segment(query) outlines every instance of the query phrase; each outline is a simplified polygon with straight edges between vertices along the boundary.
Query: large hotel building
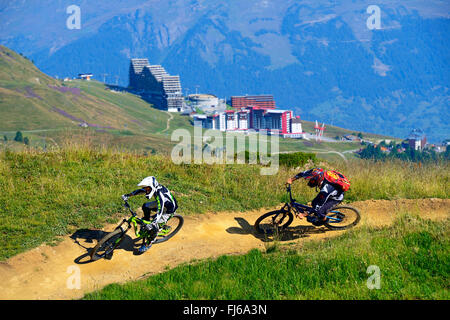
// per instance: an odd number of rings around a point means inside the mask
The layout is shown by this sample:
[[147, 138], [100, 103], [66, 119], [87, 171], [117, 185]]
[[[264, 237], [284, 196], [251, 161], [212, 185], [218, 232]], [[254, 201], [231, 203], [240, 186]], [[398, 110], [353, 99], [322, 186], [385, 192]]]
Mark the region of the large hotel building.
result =
[[179, 75], [175, 76], [169, 75], [163, 67], [159, 65], [150, 65], [148, 59], [131, 59], [129, 71], [129, 88], [140, 93], [144, 97], [158, 108], [166, 110], [170, 112], [180, 112], [183, 105], [183, 99], [181, 85]]
[[224, 112], [211, 115], [196, 115], [193, 119], [197, 121], [197, 124], [206, 128], [224, 131], [246, 131], [250, 129], [260, 132], [270, 134], [278, 134], [284, 137], [298, 138], [303, 135], [300, 117], [298, 116], [294, 118], [291, 110], [280, 110], [276, 109], [274, 97], [270, 95], [262, 95], [260, 96], [237, 96], [231, 97], [231, 104], [232, 110], [227, 110]]

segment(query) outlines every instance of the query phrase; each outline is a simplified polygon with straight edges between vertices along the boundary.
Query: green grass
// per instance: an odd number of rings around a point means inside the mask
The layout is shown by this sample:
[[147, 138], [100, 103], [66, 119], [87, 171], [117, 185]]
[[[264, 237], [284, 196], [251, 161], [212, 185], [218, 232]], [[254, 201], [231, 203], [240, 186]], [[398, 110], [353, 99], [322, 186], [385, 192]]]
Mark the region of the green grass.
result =
[[[364, 227], [350, 231], [341, 236], [321, 241], [304, 241], [300, 247], [281, 246], [267, 254], [255, 249], [242, 256], [223, 256], [198, 263], [182, 265], [161, 274], [151, 276], [144, 280], [121, 284], [112, 284], [99, 291], [88, 294], [83, 299], [145, 300], [174, 299], [253, 299], [257, 300], [274, 299], [418, 299], [449, 299], [448, 282], [450, 274], [449, 227], [449, 221], [439, 222], [431, 222], [410, 214], [406, 214], [398, 218], [392, 227], [376, 228]], [[368, 267], [373, 265], [380, 268], [380, 289], [368, 289], [367, 284], [368, 279], [373, 273], [367, 273]]]
[[143, 133], [152, 134], [157, 133], [165, 129], [167, 120], [169, 117], [166, 113], [150, 107], [148, 103], [136, 96], [126, 92], [112, 92], [102, 83], [95, 81], [75, 80], [65, 83], [66, 86], [80, 88], [85, 93], [95, 97], [100, 101], [111, 104], [116, 106], [130, 118], [119, 130], [132, 130], [138, 133]]
[[[123, 212], [120, 196], [135, 189], [138, 182], [145, 176], [154, 175], [173, 192], [178, 200], [181, 214], [191, 214], [224, 211], [246, 211], [263, 207], [271, 207], [287, 200], [284, 184], [287, 179], [302, 170], [314, 165], [310, 164], [301, 169], [280, 167], [276, 175], [261, 175], [259, 165], [198, 165], [192, 164], [176, 165], [167, 156], [125, 152], [106, 148], [100, 149], [76, 145], [68, 145], [45, 152], [30, 148], [20, 151], [0, 151], [0, 247], [0, 261], [43, 243], [52, 241], [58, 236], [68, 234], [80, 228], [100, 228], [106, 223], [115, 221]], [[398, 161], [394, 162], [373, 163], [359, 160], [346, 163], [317, 163], [329, 169], [335, 169], [348, 176], [352, 184], [346, 195], [346, 201], [378, 199], [449, 197], [449, 164], [419, 166]], [[302, 180], [293, 185], [293, 193], [298, 201], [307, 203], [316, 195], [315, 189], [309, 189]], [[132, 199], [134, 207], [139, 207], [146, 199], [137, 197]]]
[[345, 174], [350, 180], [352, 184], [350, 189], [346, 194], [347, 201], [353, 201], [369, 199], [380, 199], [391, 200], [405, 198], [428, 198], [432, 197], [441, 198], [450, 198], [450, 174], [446, 172], [449, 168], [449, 162], [445, 162], [440, 164], [424, 164], [408, 162], [398, 160], [385, 162], [365, 161], [359, 159], [347, 162], [339, 162], [337, 166], [332, 164], [327, 167], [330, 169], [335, 169]]

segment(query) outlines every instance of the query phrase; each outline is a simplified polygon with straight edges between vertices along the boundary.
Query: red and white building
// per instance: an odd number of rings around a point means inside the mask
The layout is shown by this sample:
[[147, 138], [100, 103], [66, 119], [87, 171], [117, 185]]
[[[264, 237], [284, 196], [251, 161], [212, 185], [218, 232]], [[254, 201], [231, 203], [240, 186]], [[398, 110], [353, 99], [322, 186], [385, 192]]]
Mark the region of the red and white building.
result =
[[232, 96], [231, 99], [231, 106], [234, 108], [238, 109], [245, 108], [250, 106], [257, 107], [264, 109], [275, 109], [276, 107], [274, 97], [271, 95], [257, 95], [251, 96], [245, 95], [247, 96]]
[[411, 148], [415, 150], [422, 150], [424, 149], [427, 142], [427, 139], [425, 133], [420, 129], [413, 129], [410, 134], [407, 140], [410, 147]]
[[204, 128], [214, 129], [224, 131], [247, 131], [250, 129], [267, 134], [276, 134], [288, 138], [299, 138], [303, 137], [302, 124], [299, 116], [294, 118], [292, 110], [283, 110], [275, 109], [275, 102], [272, 96], [247, 96], [243, 97], [232, 97], [232, 110], [227, 110], [224, 112], [206, 116], [196, 116], [197, 121], [201, 121]]
[[296, 117], [291, 119], [290, 124], [290, 132], [286, 134], [283, 135], [283, 137], [292, 138], [302, 138], [304, 134], [303, 130], [302, 129], [302, 125], [301, 121], [300, 116], [296, 116]]

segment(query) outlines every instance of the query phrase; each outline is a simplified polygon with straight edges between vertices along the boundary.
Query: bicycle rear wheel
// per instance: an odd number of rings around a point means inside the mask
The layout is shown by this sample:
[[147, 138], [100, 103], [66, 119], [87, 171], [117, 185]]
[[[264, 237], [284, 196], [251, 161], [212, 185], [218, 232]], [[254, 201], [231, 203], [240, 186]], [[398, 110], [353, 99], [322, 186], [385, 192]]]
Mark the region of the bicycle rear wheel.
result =
[[272, 234], [276, 232], [279, 232], [288, 227], [292, 223], [294, 216], [290, 211], [282, 210], [275, 210], [277, 211], [272, 211], [265, 214], [259, 217], [256, 221], [254, 225], [255, 228], [258, 233], [267, 234]]
[[184, 218], [180, 215], [175, 214], [171, 217], [163, 227], [159, 231], [157, 236], [153, 242], [154, 243], [160, 243], [168, 240], [174, 236], [175, 234], [179, 232], [184, 223]]
[[91, 251], [90, 254], [91, 260], [95, 261], [101, 258], [110, 257], [115, 249], [117, 248], [123, 239], [125, 232], [122, 231], [122, 229], [118, 228], [101, 239], [97, 244]]
[[338, 230], [347, 229], [352, 227], [356, 225], [360, 220], [360, 214], [357, 209], [350, 206], [337, 206], [332, 208], [327, 215], [328, 221], [324, 225], [328, 228], [332, 230]]

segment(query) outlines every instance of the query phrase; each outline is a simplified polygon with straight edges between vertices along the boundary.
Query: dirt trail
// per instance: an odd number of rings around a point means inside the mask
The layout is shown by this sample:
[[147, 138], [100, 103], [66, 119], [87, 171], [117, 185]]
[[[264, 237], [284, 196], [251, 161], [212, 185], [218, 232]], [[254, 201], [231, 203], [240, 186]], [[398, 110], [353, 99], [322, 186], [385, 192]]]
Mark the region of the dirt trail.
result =
[[[79, 230], [72, 237], [66, 236], [58, 246], [44, 245], [0, 263], [0, 299], [80, 299], [84, 294], [101, 288], [108, 284], [133, 280], [164, 271], [167, 267], [171, 268], [181, 263], [229, 254], [243, 254], [254, 248], [264, 249], [268, 244], [254, 233], [252, 226], [255, 220], [269, 209], [262, 209], [243, 213], [230, 212], [214, 213], [185, 217], [185, 224], [179, 234], [167, 242], [155, 245], [145, 254], [138, 256], [133, 254], [132, 249], [133, 244], [131, 238], [125, 240], [121, 248], [115, 252], [112, 260], [101, 260], [88, 263], [87, 251], [95, 245], [96, 241], [105, 232], [97, 230]], [[390, 224], [397, 214], [407, 211], [419, 214], [426, 219], [441, 220], [450, 217], [450, 199], [422, 199], [418, 200], [397, 200], [393, 201], [373, 200], [352, 203], [363, 213], [360, 225], [382, 226]], [[329, 231], [324, 228], [315, 228], [303, 220], [295, 219], [293, 225], [298, 232], [291, 235], [290, 241], [314, 240], [338, 235], [345, 231]], [[81, 277], [81, 289], [68, 289], [68, 282], [78, 269]], [[111, 225], [104, 228], [105, 231], [112, 231], [116, 225]]]
[[168, 112], [166, 112], [169, 116], [168, 120], [167, 121], [166, 128], [159, 133], [162, 133], [170, 129], [170, 122], [173, 118], [173, 117], [172, 113]]

